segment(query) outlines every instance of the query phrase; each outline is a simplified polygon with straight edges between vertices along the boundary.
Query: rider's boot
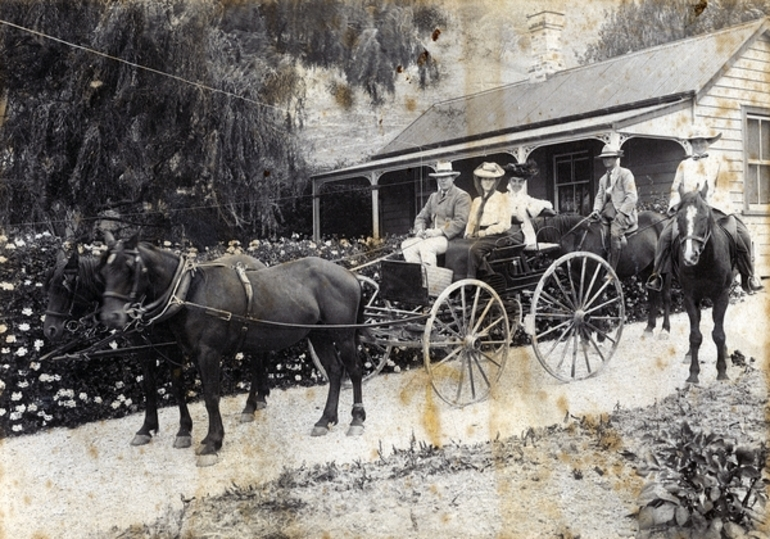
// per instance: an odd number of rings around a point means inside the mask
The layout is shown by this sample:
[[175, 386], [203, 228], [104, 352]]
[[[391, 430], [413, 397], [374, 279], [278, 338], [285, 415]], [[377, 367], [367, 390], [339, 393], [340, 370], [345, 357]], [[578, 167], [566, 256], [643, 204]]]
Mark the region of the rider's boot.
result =
[[[617, 272], [617, 266], [619, 261], [622, 248], [622, 238], [612, 237], [610, 243], [609, 263], [613, 270], [613, 271]], [[606, 277], [607, 280], [611, 280], [611, 274], [608, 273]]]

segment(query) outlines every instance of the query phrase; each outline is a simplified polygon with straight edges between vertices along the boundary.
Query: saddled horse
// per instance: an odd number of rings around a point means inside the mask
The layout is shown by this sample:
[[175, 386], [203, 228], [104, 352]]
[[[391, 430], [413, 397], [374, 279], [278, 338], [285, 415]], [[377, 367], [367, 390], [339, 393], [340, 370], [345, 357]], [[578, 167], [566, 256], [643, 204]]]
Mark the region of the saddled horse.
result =
[[674, 241], [672, 247], [673, 269], [676, 273], [684, 295], [684, 305], [690, 321], [689, 350], [690, 362], [688, 383], [698, 383], [700, 370], [698, 352], [703, 339], [699, 327], [701, 316], [701, 302], [707, 298], [711, 300], [714, 326], [712, 337], [717, 348], [717, 380], [727, 380], [724, 319], [729, 301], [729, 293], [734, 276], [732, 264], [735, 247], [727, 231], [718, 224], [706, 200], [708, 184], [702, 190], [686, 193], [680, 189], [681, 200], [675, 216], [679, 241]]
[[[609, 228], [601, 229], [604, 225], [576, 214], [559, 214], [554, 216], [537, 218], [533, 222], [539, 241], [558, 243], [563, 253], [586, 251], [604, 257], [609, 248]], [[667, 221], [666, 217], [654, 211], [641, 211], [638, 217], [639, 228], [626, 236], [627, 244], [623, 246], [616, 271], [619, 280], [637, 275], [644, 283], [652, 272], [657, 242]], [[670, 333], [670, 306], [671, 302], [670, 279], [665, 279], [663, 289], [659, 292], [648, 290], [648, 318], [646, 332], [652, 332], [656, 326], [657, 315], [662, 305], [663, 311], [662, 329]]]
[[[104, 290], [104, 281], [99, 271], [100, 259], [94, 256], [80, 256], [75, 248], [68, 258], [63, 251], [58, 252], [56, 264], [46, 275], [46, 291], [48, 302], [44, 322], [44, 335], [52, 342], [57, 342], [68, 332], [86, 331], [90, 327], [98, 323], [97, 316]], [[184, 356], [178, 346], [164, 346], [162, 352], [153, 347], [175, 340], [167, 324], [163, 322], [144, 328], [142, 332], [127, 333], [126, 338], [133, 345], [143, 347], [137, 352], [142, 370], [146, 406], [143, 424], [133, 437], [131, 445], [144, 445], [150, 443], [153, 433], [159, 431], [156, 356], [162, 356], [168, 361], [171, 373], [172, 392], [178, 404], [180, 416], [179, 428], [174, 441], [174, 448], [189, 448], [192, 443], [191, 431], [193, 424], [186, 402], [183, 375]], [[265, 370], [262, 365], [262, 358], [255, 356], [252, 360], [252, 384], [242, 416], [242, 421], [248, 421], [257, 409], [265, 408], [269, 388]], [[233, 265], [239, 263], [258, 269], [266, 267], [260, 261], [243, 255], [219, 258], [218, 263]]]
[[111, 243], [103, 258], [102, 273], [105, 280], [101, 320], [112, 327], [123, 327], [128, 321], [131, 313], [141, 307], [142, 298], [149, 303], [167, 302], [172, 312], [167, 321], [179, 344], [199, 367], [209, 421], [208, 432], [198, 451], [198, 466], [216, 464], [218, 450], [222, 447], [224, 432], [219, 406], [220, 390], [220, 358], [223, 351], [239, 349], [247, 353], [283, 349], [306, 337], [310, 340], [329, 378], [329, 389], [325, 407], [311, 434], [323, 436], [338, 419], [338, 407], [343, 371], [347, 371], [353, 386], [352, 421], [347, 435], [361, 435], [366, 415], [362, 400], [362, 366], [356, 350], [357, 326], [363, 323], [363, 307], [361, 286], [355, 275], [334, 263], [318, 258], [305, 258], [260, 270], [239, 273], [220, 267], [197, 267], [173, 252], [133, 239]]

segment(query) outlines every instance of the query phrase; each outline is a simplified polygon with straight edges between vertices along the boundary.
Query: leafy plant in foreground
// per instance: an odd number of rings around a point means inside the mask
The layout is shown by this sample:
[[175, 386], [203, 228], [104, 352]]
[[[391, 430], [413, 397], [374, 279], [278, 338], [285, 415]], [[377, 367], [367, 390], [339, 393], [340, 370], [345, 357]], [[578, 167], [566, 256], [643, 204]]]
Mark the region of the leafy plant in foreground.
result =
[[739, 536], [763, 521], [765, 513], [767, 479], [762, 477], [767, 457], [767, 449], [764, 443], [755, 448], [735, 446], [733, 442], [715, 433], [706, 433], [692, 429], [686, 421], [680, 426], [656, 436], [653, 442], [661, 447], [648, 455], [646, 465], [639, 473], [655, 472], [655, 480], [647, 484], [641, 494], [641, 501], [644, 505], [639, 513], [639, 526], [642, 531], [650, 532], [663, 529], [676, 528], [685, 533], [684, 537], [732, 537]]

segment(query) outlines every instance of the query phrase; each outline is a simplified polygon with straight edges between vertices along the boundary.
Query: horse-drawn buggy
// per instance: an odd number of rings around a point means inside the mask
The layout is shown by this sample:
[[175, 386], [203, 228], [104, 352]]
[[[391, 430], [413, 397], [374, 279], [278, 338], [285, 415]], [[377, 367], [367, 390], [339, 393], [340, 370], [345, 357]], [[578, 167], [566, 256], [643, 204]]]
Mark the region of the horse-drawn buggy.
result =
[[[99, 260], [61, 261], [49, 282], [49, 309], [45, 332], [53, 338], [66, 317], [73, 314], [73, 302], [88, 295], [100, 302], [100, 320], [113, 328], [160, 326], [161, 341], [171, 334], [178, 363], [184, 355], [195, 363], [202, 380], [210, 427], [199, 451], [206, 465], [215, 460], [224, 432], [218, 406], [221, 357], [241, 350], [254, 357], [253, 378], [243, 417], [250, 418], [267, 392], [262, 352], [285, 348], [307, 337], [317, 366], [329, 379], [327, 403], [311, 434], [321, 435], [338, 422], [337, 405], [344, 378], [353, 386], [353, 418], [348, 434], [361, 434], [365, 417], [360, 383], [380, 371], [396, 349], [412, 348], [420, 352], [436, 393], [452, 406], [464, 406], [488, 398], [508, 361], [512, 343], [530, 342], [545, 371], [562, 381], [580, 380], [597, 374], [608, 364], [619, 342], [625, 321], [624, 297], [619, 278], [603, 257], [589, 250], [598, 249], [589, 239], [590, 226], [580, 216], [556, 216], [538, 227], [546, 241], [533, 245], [499, 245], [488, 259], [489, 272], [480, 279], [452, 280], [447, 270], [383, 258], [374, 278], [357, 274], [325, 259], [307, 258], [268, 267], [249, 257], [200, 263], [133, 238], [123, 241], [108, 240], [108, 250]], [[134, 443], [147, 443], [158, 424], [152, 374], [153, 358], [145, 376], [148, 405], [144, 424]], [[177, 388], [180, 410], [179, 447], [190, 445], [191, 423], [181, 389]], [[633, 258], [646, 250], [629, 247], [630, 267], [640, 267], [641, 262]], [[579, 239], [564, 242], [569, 235]]]

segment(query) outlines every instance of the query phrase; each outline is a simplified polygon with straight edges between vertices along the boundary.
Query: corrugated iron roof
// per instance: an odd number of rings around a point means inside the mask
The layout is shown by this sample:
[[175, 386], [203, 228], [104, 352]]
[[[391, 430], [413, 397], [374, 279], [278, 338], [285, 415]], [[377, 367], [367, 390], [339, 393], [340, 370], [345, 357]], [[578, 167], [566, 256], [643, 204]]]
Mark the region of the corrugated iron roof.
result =
[[684, 95], [698, 95], [711, 83], [765, 23], [767, 19], [759, 19], [749, 23], [631, 53], [604, 61], [558, 72], [541, 82], [525, 81], [435, 104], [380, 151], [374, 158], [413, 152], [540, 126], [679, 98]]

